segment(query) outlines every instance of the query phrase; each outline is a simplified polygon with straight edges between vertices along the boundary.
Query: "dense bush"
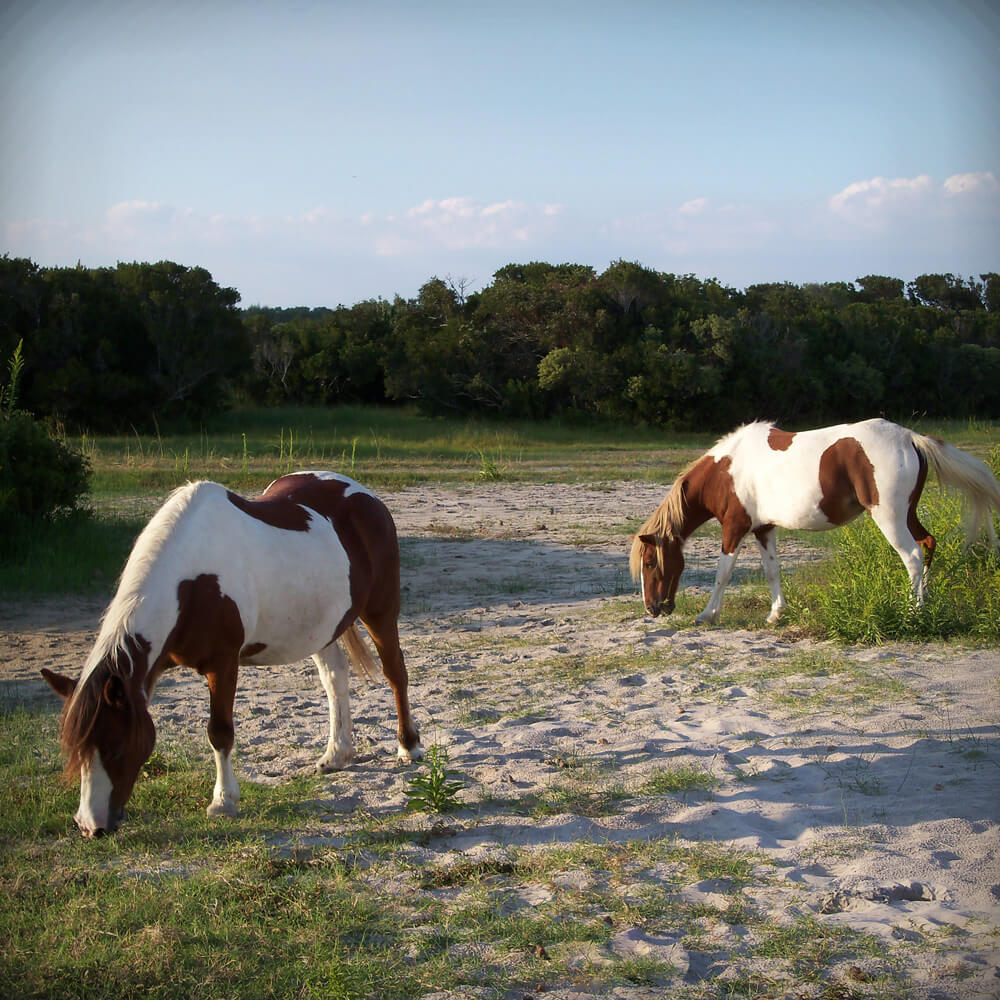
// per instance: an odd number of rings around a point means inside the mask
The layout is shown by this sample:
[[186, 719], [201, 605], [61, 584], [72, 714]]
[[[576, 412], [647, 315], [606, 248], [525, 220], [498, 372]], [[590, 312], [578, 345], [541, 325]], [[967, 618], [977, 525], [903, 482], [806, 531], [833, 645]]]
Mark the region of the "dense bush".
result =
[[88, 488], [88, 466], [83, 456], [49, 433], [43, 425], [23, 410], [0, 416], [0, 521], [3, 525], [2, 546], [5, 551], [17, 549], [22, 533], [30, 530], [36, 523], [77, 509]]
[[10, 358], [8, 383], [0, 387], [0, 524], [4, 525], [0, 538], [0, 556], [21, 550], [27, 534], [40, 522], [76, 509], [88, 488], [88, 467], [83, 457], [68, 447], [28, 413], [16, 407], [23, 365], [22, 345], [19, 343]]

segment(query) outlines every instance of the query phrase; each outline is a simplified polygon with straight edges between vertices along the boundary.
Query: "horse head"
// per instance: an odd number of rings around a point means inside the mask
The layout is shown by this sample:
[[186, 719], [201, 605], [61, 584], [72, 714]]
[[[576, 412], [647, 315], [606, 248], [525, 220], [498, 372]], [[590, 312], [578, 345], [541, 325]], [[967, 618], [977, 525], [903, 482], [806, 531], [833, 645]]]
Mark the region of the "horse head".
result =
[[669, 614], [674, 610], [676, 593], [680, 577], [685, 565], [682, 540], [674, 535], [641, 534], [636, 536], [634, 546], [633, 572], [637, 578], [641, 578], [643, 598], [646, 611], [655, 618], [662, 612]]
[[69, 777], [79, 774], [81, 783], [80, 804], [74, 820], [85, 837], [98, 837], [115, 830], [124, 817], [124, 809], [143, 766], [151, 755], [155, 744], [155, 729], [148, 707], [140, 670], [133, 669], [128, 673], [119, 670], [106, 659], [79, 682], [44, 668], [41, 675], [64, 701], [61, 723], [61, 742], [67, 757], [66, 772]]

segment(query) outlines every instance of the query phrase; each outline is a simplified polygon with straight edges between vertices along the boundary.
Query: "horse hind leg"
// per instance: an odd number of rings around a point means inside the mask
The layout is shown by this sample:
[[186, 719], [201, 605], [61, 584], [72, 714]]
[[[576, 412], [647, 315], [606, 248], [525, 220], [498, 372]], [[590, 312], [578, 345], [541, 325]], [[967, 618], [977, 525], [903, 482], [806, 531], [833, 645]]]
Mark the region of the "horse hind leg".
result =
[[354, 758], [349, 683], [349, 668], [345, 657], [338, 644], [333, 643], [320, 652], [313, 654], [320, 680], [327, 694], [330, 714], [329, 739], [326, 751], [316, 764], [317, 770], [321, 773], [342, 769]]
[[383, 673], [393, 692], [396, 704], [398, 723], [398, 757], [405, 762], [422, 759], [424, 755], [418, 731], [412, 719], [408, 695], [408, 676], [402, 651], [400, 647], [397, 622], [394, 616], [388, 615], [362, 617], [362, 619], [375, 645], [382, 663]]
[[935, 539], [920, 523], [916, 516], [915, 509], [911, 508], [905, 521], [884, 511], [879, 507], [871, 509], [871, 516], [889, 543], [898, 554], [906, 570], [910, 580], [912, 598], [917, 606], [921, 606], [925, 599], [927, 573], [931, 563], [935, 547]]

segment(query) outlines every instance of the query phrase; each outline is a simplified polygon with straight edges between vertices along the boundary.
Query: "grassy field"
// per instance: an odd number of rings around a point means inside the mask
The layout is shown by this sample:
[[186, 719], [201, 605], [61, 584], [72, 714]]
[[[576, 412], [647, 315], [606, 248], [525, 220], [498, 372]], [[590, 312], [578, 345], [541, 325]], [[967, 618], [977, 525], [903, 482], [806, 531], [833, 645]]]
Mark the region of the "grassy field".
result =
[[[113, 837], [86, 842], [69, 829], [76, 789], [59, 783], [55, 718], [0, 699], [0, 779], [7, 790], [0, 822], [0, 889], [7, 899], [0, 911], [0, 995], [57, 998], [271, 998], [413, 998], [449, 988], [471, 997], [529, 996], [559, 982], [600, 993], [616, 985], [653, 987], [673, 982], [677, 997], [764, 997], [790, 979], [814, 997], [855, 997], [827, 979], [831, 966], [847, 959], [864, 965], [866, 980], [885, 998], [906, 996], [898, 962], [883, 942], [868, 935], [822, 923], [811, 917], [778, 921], [759, 910], [754, 897], [770, 885], [774, 866], [763, 856], [710, 843], [685, 844], [668, 837], [516, 849], [473, 858], [447, 851], [449, 835], [477, 824], [475, 805], [457, 817], [401, 812], [332, 814], [328, 778], [303, 777], [270, 787], [245, 782], [241, 817], [223, 824], [203, 817], [206, 753], [165, 741], [146, 767], [129, 809], [132, 819]], [[665, 764], [641, 787], [625, 788], [569, 759], [564, 785], [544, 799], [514, 798], [505, 806], [529, 823], [558, 810], [599, 817], [652, 797], [709, 798], [716, 781], [703, 769]], [[738, 979], [678, 988], [678, 972], [667, 955], [616, 957], [609, 946], [621, 929], [637, 927], [711, 955], [721, 936], [745, 940]], [[717, 888], [720, 899], [710, 905], [684, 899], [679, 890], [705, 880]], [[668, 871], [675, 893], [643, 886], [644, 874]], [[519, 903], [526, 891], [534, 895], [533, 905]]]
[[[190, 479], [209, 478], [249, 490], [263, 486], [276, 476], [301, 468], [324, 468], [346, 473], [373, 487], [397, 488], [424, 482], [530, 481], [565, 482], [638, 479], [669, 483], [684, 464], [701, 454], [720, 436], [716, 433], [679, 433], [621, 425], [545, 421], [494, 422], [424, 417], [412, 410], [351, 407], [239, 410], [218, 418], [210, 429], [193, 434], [82, 437], [76, 442], [92, 463], [94, 501], [99, 505], [111, 498], [163, 492]], [[960, 448], [982, 456], [1000, 439], [1000, 428], [987, 422], [915, 422], [914, 429], [944, 437]]]
[[374, 487], [396, 488], [426, 482], [471, 482], [487, 480], [576, 482], [612, 478], [667, 480], [681, 463], [696, 456], [716, 438], [711, 434], [664, 434], [650, 429], [604, 425], [579, 425], [557, 421], [503, 423], [424, 417], [412, 410], [348, 407], [341, 408], [240, 410], [219, 419], [210, 430], [195, 434], [83, 437], [76, 443], [92, 462], [95, 499], [162, 491], [194, 478], [210, 478], [249, 490], [266, 485], [274, 477], [300, 468], [325, 468], [348, 474]]
[[[749, 889], [767, 890], [771, 868], [761, 856], [711, 843], [681, 844], [668, 838], [517, 849], [475, 860], [446, 857], [450, 823], [474, 825], [477, 817], [330, 811], [329, 778], [299, 777], [272, 787], [244, 781], [242, 817], [222, 825], [204, 818], [208, 752], [165, 738], [146, 767], [130, 804], [132, 819], [113, 837], [86, 843], [70, 829], [79, 788], [60, 781], [56, 715], [18, 702], [0, 686], [0, 889], [6, 900], [0, 911], [0, 996], [124, 998], [408, 998], [464, 985], [475, 996], [535, 995], [548, 984], [580, 984], [599, 992], [617, 985], [658, 985], [677, 977], [665, 958], [610, 959], [609, 942], [623, 927], [676, 935], [688, 948], [710, 952], [719, 938], [743, 940], [747, 961], [735, 977], [675, 991], [680, 998], [781, 996], [789, 976], [809, 997], [905, 997], [902, 971], [883, 941], [804, 916], [778, 922], [756, 908]], [[309, 411], [242, 411], [202, 434], [81, 438], [93, 468], [93, 516], [60, 524], [34, 538], [20, 559], [0, 567], [0, 593], [7, 597], [68, 593], [108, 593], [134, 536], [168, 490], [192, 478], [213, 478], [250, 493], [281, 473], [304, 467], [332, 468], [384, 489], [423, 483], [648, 480], [668, 484], [683, 465], [710, 445], [717, 435], [676, 435], [632, 428], [431, 420], [406, 411], [340, 409]], [[864, 592], [896, 593], [902, 571], [874, 538], [844, 534], [818, 572], [790, 590], [792, 610], [816, 632], [832, 631], [821, 615], [853, 618]], [[642, 787], [622, 789], [596, 771], [578, 790], [584, 770], [567, 761], [567, 786], [555, 800], [512, 800], [510, 808], [539, 816], [554, 808], [608, 814], [646, 796], [711, 796], [715, 780], [704, 769], [659, 768]], [[977, 607], [952, 636], [975, 638], [975, 620], [995, 625], [1000, 612], [978, 602], [984, 587], [1000, 594], [1000, 570], [985, 557], [977, 576], [961, 575], [943, 588]], [[820, 675], [862, 701], [888, 694], [867, 689], [868, 674], [825, 656], [791, 664], [796, 676]], [[684, 902], [680, 895], [639, 889], [649, 871], [669, 871], [678, 889], [707, 879], [718, 881], [724, 906]], [[1000, 437], [995, 424], [918, 425], [985, 459]], [[761, 627], [769, 602], [760, 586], [729, 595], [724, 626]], [[858, 983], [830, 982], [828, 970], [848, 958], [858, 963]], [[745, 680], [730, 671], [704, 674], [708, 690]], [[905, 600], [884, 611], [877, 620], [914, 620]], [[850, 560], [857, 544], [876, 553], [862, 573]], [[693, 617], [705, 600], [682, 594], [677, 613]], [[773, 667], [774, 701], [797, 697]], [[528, 908], [512, 905], [526, 885], [545, 900]], [[606, 657], [587, 666], [596, 673], [617, 669]], [[868, 591], [850, 591], [859, 576]]]

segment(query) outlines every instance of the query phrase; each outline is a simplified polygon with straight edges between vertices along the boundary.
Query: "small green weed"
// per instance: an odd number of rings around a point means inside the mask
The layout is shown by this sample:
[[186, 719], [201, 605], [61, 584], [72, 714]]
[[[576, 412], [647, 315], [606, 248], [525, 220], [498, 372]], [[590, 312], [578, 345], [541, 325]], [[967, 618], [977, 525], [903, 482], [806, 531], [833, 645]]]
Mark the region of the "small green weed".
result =
[[710, 771], [690, 764], [678, 764], [670, 766], [656, 768], [641, 788], [641, 793], [652, 796], [672, 794], [684, 794], [692, 792], [710, 792], [721, 783]]
[[459, 771], [448, 768], [449, 758], [446, 749], [433, 743], [427, 750], [423, 763], [426, 769], [426, 773], [416, 775], [407, 781], [408, 789], [406, 793], [408, 808], [415, 811], [446, 813], [458, 809], [461, 804], [457, 797], [459, 791], [465, 786]]

